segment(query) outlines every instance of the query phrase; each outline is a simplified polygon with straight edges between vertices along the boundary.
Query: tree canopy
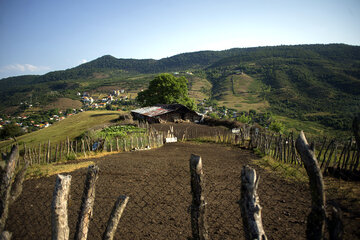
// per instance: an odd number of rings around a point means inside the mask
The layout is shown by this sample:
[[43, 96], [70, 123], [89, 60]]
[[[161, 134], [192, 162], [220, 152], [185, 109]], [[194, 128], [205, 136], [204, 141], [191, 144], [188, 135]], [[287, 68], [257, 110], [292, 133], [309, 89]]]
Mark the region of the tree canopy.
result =
[[197, 107], [194, 102], [188, 95], [188, 88], [187, 84], [188, 82], [185, 77], [176, 77], [170, 74], [164, 73], [155, 77], [150, 83], [148, 89], [138, 94], [137, 101], [143, 106], [149, 106], [157, 104], [169, 104], [178, 103], [183, 105], [193, 110]]
[[3, 128], [0, 132], [0, 137], [1, 139], [14, 138], [23, 134], [25, 134], [24, 133], [21, 127], [15, 124], [8, 124], [3, 127]]

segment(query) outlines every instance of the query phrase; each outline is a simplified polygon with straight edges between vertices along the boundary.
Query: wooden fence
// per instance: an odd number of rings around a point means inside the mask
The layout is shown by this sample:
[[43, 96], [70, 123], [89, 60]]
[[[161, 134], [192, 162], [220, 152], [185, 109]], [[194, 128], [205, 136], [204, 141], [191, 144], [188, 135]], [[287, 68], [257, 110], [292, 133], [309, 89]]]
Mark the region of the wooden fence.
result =
[[[102, 139], [92, 139], [88, 137], [80, 139], [67, 139], [59, 143], [54, 144], [49, 141], [34, 146], [29, 147], [24, 144], [19, 145], [20, 159], [17, 165], [24, 164], [28, 159], [29, 165], [56, 162], [67, 159], [68, 160], [98, 152], [120, 152], [159, 147], [163, 145], [165, 136], [169, 133], [180, 141], [199, 139], [206, 140], [218, 143], [231, 144], [248, 149], [255, 149], [263, 154], [268, 155], [281, 162], [297, 165], [303, 165], [295, 147], [295, 138], [293, 132], [287, 135], [283, 134], [279, 134], [245, 124], [240, 128], [231, 130], [219, 127], [206, 127], [201, 125], [189, 124], [189, 127], [178, 128], [176, 124], [170, 125], [158, 125], [154, 127], [145, 123], [139, 123], [139, 127], [147, 128], [145, 135], [131, 135], [124, 138], [117, 137]], [[335, 139], [320, 138], [308, 139], [313, 143], [318, 162], [324, 175], [329, 174], [338, 177], [353, 179], [360, 179], [359, 162], [360, 164], [360, 154], [355, 141], [352, 137], [346, 141], [342, 141]], [[2, 149], [2, 152], [10, 152], [10, 149]]]
[[[46, 143], [39, 143], [38, 145], [29, 147], [25, 144], [21, 144], [18, 146], [20, 155], [19, 161], [17, 161], [17, 165], [24, 165], [27, 161], [30, 166], [36, 164], [45, 164], [62, 161], [63, 160], [73, 160], [79, 157], [86, 157], [91, 154], [95, 154], [101, 152], [123, 152], [144, 149], [156, 148], [162, 146], [164, 142], [164, 138], [165, 134], [163, 132], [149, 131], [147, 133], [140, 135], [130, 135], [126, 137], [117, 137], [102, 139], [92, 139], [88, 137], [80, 139], [73, 139], [67, 138], [66, 140], [59, 143], [51, 143], [49, 139]], [[10, 152], [10, 149], [2, 149], [2, 153]]]
[[[255, 149], [262, 154], [270, 156], [276, 160], [285, 163], [296, 165], [302, 165], [302, 161], [295, 147], [295, 138], [294, 133], [287, 134], [279, 134], [252, 126], [248, 125], [244, 125], [237, 129], [230, 130], [223, 128], [208, 128], [208, 131], [202, 131], [196, 127], [180, 128], [176, 128], [176, 124], [172, 125], [174, 135], [180, 140], [190, 140], [199, 139], [206, 140], [218, 143], [231, 144], [248, 149]], [[329, 139], [325, 138], [309, 138], [309, 142], [311, 142], [314, 147], [316, 155], [320, 168], [324, 175], [328, 174], [346, 179], [351, 179], [360, 180], [360, 153], [352, 136], [347, 140]], [[167, 131], [171, 128], [168, 126], [157, 128], [162, 131]]]

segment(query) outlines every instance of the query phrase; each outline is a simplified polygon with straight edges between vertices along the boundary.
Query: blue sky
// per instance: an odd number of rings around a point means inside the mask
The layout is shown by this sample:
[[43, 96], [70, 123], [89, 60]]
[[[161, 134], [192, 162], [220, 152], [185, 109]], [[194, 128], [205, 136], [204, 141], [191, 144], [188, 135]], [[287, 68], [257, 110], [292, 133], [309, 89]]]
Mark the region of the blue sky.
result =
[[246, 47], [322, 43], [343, 43], [360, 46], [360, 0], [246, 0], [208, 0], [97, 0], [0, 0], [0, 78], [28, 74], [41, 74], [51, 71], [70, 68], [107, 54], [120, 58], [150, 58], [159, 59], [180, 53], [202, 50], [221, 50], [236, 47]]

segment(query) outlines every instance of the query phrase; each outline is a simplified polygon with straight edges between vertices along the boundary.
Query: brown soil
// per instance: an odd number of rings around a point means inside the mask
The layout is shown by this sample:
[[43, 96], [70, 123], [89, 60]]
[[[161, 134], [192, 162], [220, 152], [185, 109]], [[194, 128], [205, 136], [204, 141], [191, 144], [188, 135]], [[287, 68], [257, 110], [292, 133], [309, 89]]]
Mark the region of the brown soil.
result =
[[[110, 155], [95, 160], [101, 170], [97, 184], [95, 205], [93, 219], [90, 225], [89, 239], [100, 239], [104, 230], [113, 205], [119, 195], [128, 195], [130, 199], [119, 224], [115, 239], [189, 239], [191, 235], [189, 208], [191, 203], [190, 186], [189, 159], [191, 154], [196, 154], [202, 156], [205, 176], [208, 222], [211, 239], [245, 239], [238, 202], [240, 198], [240, 174], [242, 167], [246, 164], [252, 165], [260, 175], [259, 194], [262, 207], [263, 224], [269, 239], [305, 239], [306, 217], [310, 210], [310, 195], [306, 184], [288, 182], [276, 175], [251, 164], [251, 160], [258, 158], [248, 151], [218, 144], [202, 143], [173, 143], [157, 149]], [[6, 229], [13, 233], [13, 239], [51, 239], [51, 218], [50, 209], [55, 176], [25, 181], [24, 192], [10, 209], [10, 216], [7, 223]], [[69, 224], [72, 238], [73, 238], [85, 179], [86, 169], [82, 169], [71, 173], [72, 179], [71, 194], [69, 204]]]

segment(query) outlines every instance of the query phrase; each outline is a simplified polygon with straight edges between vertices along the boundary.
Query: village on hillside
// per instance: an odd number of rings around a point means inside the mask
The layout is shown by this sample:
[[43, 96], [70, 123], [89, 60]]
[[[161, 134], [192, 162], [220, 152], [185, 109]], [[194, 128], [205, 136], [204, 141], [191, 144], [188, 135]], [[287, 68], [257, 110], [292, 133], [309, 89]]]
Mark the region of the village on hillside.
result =
[[[1, 129], [8, 124], [14, 124], [22, 128], [23, 132], [26, 133], [49, 127], [54, 123], [81, 112], [91, 110], [103, 110], [124, 111], [133, 110], [140, 107], [135, 100], [137, 94], [128, 92], [124, 89], [115, 89], [108, 92], [101, 93], [97, 92], [92, 94], [88, 92], [82, 92], [84, 93], [77, 92], [76, 98], [82, 102], [82, 108], [69, 108], [64, 110], [54, 109], [43, 111], [32, 111], [32, 105], [27, 104], [27, 109], [23, 113], [16, 116], [8, 115], [4, 114], [0, 116], [0, 129]], [[205, 99], [197, 101], [197, 112], [202, 115], [207, 115], [216, 118], [226, 118], [235, 119], [242, 114], [233, 109], [229, 109], [223, 106], [219, 107], [215, 102]]]

